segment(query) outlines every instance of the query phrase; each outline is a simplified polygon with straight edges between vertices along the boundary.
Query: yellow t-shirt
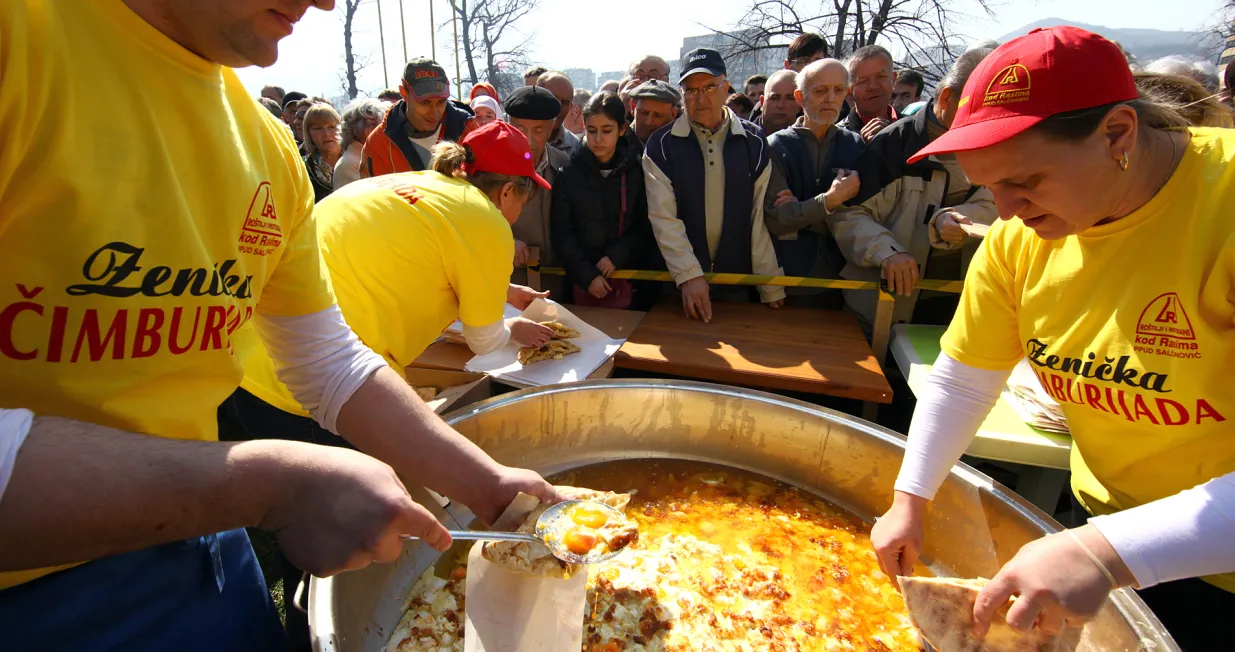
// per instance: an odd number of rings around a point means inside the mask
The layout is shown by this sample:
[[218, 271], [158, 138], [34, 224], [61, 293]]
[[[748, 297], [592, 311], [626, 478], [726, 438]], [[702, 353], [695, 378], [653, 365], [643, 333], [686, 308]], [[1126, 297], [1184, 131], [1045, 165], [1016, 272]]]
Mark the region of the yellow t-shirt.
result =
[[[311, 186], [290, 135], [247, 93], [232, 70], [204, 61], [165, 37], [117, 0], [27, 0], [0, 4], [0, 121], [4, 134], [0, 152], [0, 357], [0, 408], [25, 407], [40, 415], [56, 415], [162, 437], [216, 440], [216, 408], [238, 386], [243, 372], [231, 352], [230, 335], [256, 311], [289, 316], [321, 311], [334, 303], [314, 239]], [[0, 574], [0, 589], [51, 571]]]
[[[509, 224], [490, 200], [470, 183], [430, 171], [393, 174], [360, 181], [344, 186], [316, 206], [319, 244], [343, 315], [358, 337], [400, 373], [457, 318], [472, 327], [486, 326], [502, 319], [513, 258], [513, 237]], [[236, 334], [236, 348], [246, 372], [242, 387], [268, 403], [295, 414], [307, 414], [276, 376], [274, 366], [251, 325]]]
[[[1123, 218], [1057, 241], [1044, 241], [1017, 219], [994, 226], [969, 270], [959, 312], [942, 340], [943, 351], [958, 361], [983, 369], [1009, 369], [1027, 356], [1045, 389], [1061, 403], [1074, 439], [1071, 462], [1073, 492], [1091, 512], [1102, 515], [1172, 495], [1235, 470], [1235, 392], [1230, 389], [1235, 350], [1235, 130], [1197, 128], [1172, 179], [1143, 207]], [[1213, 583], [1235, 591], [1235, 576], [1225, 574]]]

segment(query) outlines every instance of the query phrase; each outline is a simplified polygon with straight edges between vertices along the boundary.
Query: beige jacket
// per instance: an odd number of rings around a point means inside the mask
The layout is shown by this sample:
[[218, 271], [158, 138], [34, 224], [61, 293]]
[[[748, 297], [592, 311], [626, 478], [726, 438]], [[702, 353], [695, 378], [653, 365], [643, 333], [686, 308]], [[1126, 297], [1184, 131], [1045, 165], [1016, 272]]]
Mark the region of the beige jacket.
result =
[[[963, 204], [946, 207], [948, 173], [941, 168], [931, 172], [929, 180], [916, 176], [903, 176], [894, 180], [860, 205], [844, 208], [827, 215], [826, 221], [847, 261], [840, 275], [845, 279], [878, 281], [881, 277], [881, 263], [896, 253], [909, 253], [917, 261], [920, 275], [925, 278], [926, 265], [932, 252], [931, 236], [936, 218], [945, 209], [953, 210], [980, 224], [991, 224], [998, 217], [992, 194], [984, 187], [977, 187]], [[846, 291], [846, 303], [859, 317], [867, 328], [873, 323], [877, 298], [873, 292]], [[909, 321], [919, 293], [915, 291], [910, 297], [897, 297], [893, 320], [897, 322]], [[973, 251], [979, 242], [972, 239], [963, 246]], [[940, 241], [939, 249], [956, 249], [962, 246], [950, 246]]]
[[[647, 192], [649, 219], [660, 250], [677, 286], [705, 273], [687, 237], [685, 224], [677, 217], [677, 204], [672, 182], [650, 157], [644, 157], [643, 162]], [[753, 208], [751, 218], [751, 240], [752, 272], [761, 275], [783, 275], [770, 236], [764, 221], [764, 201], [771, 172], [770, 163], [754, 184]], [[718, 173], [709, 176], [705, 192], [721, 199], [721, 203], [709, 202], [717, 207], [706, 215], [709, 229], [719, 233], [722, 216], [724, 187], [723, 156], [719, 146], [709, 159], [702, 145], [700, 151]], [[671, 136], [682, 138], [690, 137], [694, 131], [687, 115], [683, 113], [672, 125]], [[757, 286], [761, 301], [767, 303], [785, 299], [785, 288], [774, 286]], [[744, 124], [727, 110], [726, 128], [734, 134], [745, 136]]]

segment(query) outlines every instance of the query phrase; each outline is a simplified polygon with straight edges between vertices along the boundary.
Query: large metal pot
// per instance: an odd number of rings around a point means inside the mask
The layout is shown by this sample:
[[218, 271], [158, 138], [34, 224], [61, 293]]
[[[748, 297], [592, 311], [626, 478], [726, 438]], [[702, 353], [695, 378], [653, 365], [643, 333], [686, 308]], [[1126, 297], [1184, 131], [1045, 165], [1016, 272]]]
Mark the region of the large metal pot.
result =
[[[754, 471], [809, 490], [869, 521], [889, 507], [905, 441], [900, 435], [848, 415], [774, 395], [731, 387], [675, 381], [618, 380], [534, 388], [497, 397], [451, 414], [446, 420], [502, 463], [533, 468], [546, 475], [604, 461], [635, 458], [674, 458], [713, 462]], [[1024, 543], [1058, 529], [1058, 524], [1026, 501], [969, 466], [955, 465], [938, 495], [928, 521], [924, 558], [937, 574], [990, 578]], [[399, 561], [312, 582], [309, 608], [316, 649], [325, 652], [380, 651], [400, 618], [402, 602], [412, 584], [438, 557], [438, 553], [419, 543], [408, 545]], [[1153, 615], [1132, 592], [1118, 590], [1098, 618], [1087, 626], [1081, 649], [1170, 651], [1179, 649]], [[435, 511], [444, 524], [469, 524], [473, 515], [454, 505]], [[437, 508], [421, 488], [412, 487], [414, 499]]]

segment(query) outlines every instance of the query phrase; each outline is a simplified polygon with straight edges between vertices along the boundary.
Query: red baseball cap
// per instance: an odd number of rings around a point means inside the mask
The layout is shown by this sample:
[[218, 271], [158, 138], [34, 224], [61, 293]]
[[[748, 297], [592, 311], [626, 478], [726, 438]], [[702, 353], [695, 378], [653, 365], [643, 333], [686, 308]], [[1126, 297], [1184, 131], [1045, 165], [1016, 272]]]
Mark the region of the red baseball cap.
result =
[[1098, 35], [1070, 25], [1034, 30], [997, 48], [978, 65], [965, 85], [952, 128], [909, 159], [910, 164], [931, 155], [984, 148], [1012, 138], [1052, 115], [1136, 99], [1138, 91], [1125, 56], [1117, 45]]
[[466, 135], [460, 142], [471, 149], [474, 161], [465, 165], [464, 170], [470, 174], [476, 172], [489, 172], [514, 176], [529, 177], [546, 190], [551, 189], [551, 185], [536, 172], [528, 139], [523, 133], [508, 123], [499, 121], [488, 124]]

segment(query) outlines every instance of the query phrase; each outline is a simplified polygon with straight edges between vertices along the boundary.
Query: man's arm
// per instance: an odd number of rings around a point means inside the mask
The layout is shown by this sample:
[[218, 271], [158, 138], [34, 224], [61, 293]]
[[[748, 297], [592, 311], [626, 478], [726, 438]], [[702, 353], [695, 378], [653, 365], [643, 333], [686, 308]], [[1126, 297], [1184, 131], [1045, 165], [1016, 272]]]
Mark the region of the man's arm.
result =
[[777, 206], [777, 200], [782, 191], [788, 190], [786, 178], [778, 158], [773, 157], [769, 167], [771, 171], [764, 201], [764, 220], [769, 231], [776, 236], [790, 235], [811, 227], [822, 227], [828, 211], [823, 193], [804, 201], [792, 200], [786, 201]]
[[677, 216], [676, 200], [671, 181], [649, 156], [644, 156], [643, 163], [648, 203], [648, 217], [656, 240], [668, 268], [678, 286], [692, 279], [703, 276], [704, 272], [687, 237], [685, 225]]
[[[773, 165], [769, 164], [755, 182], [752, 215], [752, 237], [751, 241], [752, 257], [752, 269], [755, 274], [777, 276], [783, 275], [783, 271], [779, 264], [768, 230], [764, 221], [764, 204]], [[763, 303], [770, 303], [785, 300], [785, 291], [783, 287], [773, 286], [759, 286], [758, 290]]]
[[426, 405], [392, 369], [384, 368], [375, 373], [348, 400], [339, 416], [339, 433], [362, 450], [386, 462], [400, 472], [434, 490], [466, 505], [484, 522], [491, 524], [521, 491], [550, 502], [557, 501], [556, 491], [535, 472], [507, 467], [497, 463], [475, 444], [452, 429]]
[[344, 321], [336, 305], [325, 311], [298, 317], [279, 317], [257, 313], [254, 323], [276, 365], [276, 373], [297, 400], [325, 427], [339, 434], [361, 450], [391, 465], [396, 471], [468, 506], [482, 521], [492, 522], [520, 490], [548, 501], [556, 500], [556, 491], [535, 473], [498, 464], [472, 443], [447, 426], [382, 359], [362, 344]]
[[444, 530], [426, 510], [412, 502], [388, 466], [352, 451], [274, 440], [233, 443], [186, 441], [134, 434], [94, 424], [53, 417], [37, 417], [17, 455], [13, 473], [0, 500], [0, 571], [28, 569], [83, 561], [239, 527], [254, 526], [278, 532], [281, 545], [300, 566], [323, 576], [373, 559], [392, 560], [401, 548], [397, 534], [426, 534], [440, 546], [450, 541]]
[[861, 204], [841, 209], [829, 214], [826, 221], [837, 242], [839, 248], [848, 262], [865, 267], [878, 267], [888, 258], [898, 253], [904, 253], [905, 249], [890, 231], [881, 224], [882, 219], [894, 209], [897, 199], [899, 184], [895, 182]]

